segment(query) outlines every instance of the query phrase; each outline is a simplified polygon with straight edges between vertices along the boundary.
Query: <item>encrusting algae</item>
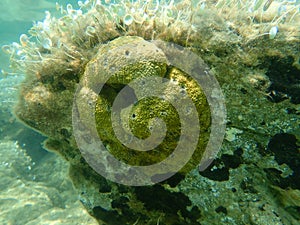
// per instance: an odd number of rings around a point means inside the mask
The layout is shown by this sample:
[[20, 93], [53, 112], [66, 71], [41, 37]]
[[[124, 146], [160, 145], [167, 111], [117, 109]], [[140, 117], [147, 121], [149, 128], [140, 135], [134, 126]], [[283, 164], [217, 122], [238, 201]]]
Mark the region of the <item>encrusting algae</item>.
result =
[[[247, 212], [247, 206], [241, 206], [241, 211], [231, 210], [234, 205], [227, 199], [222, 208], [214, 201], [203, 202], [195, 200], [192, 193], [195, 187], [201, 191], [196, 180], [205, 179], [197, 173], [197, 178], [193, 179], [197, 167], [209, 138], [211, 121], [209, 104], [202, 90], [192, 78], [179, 68], [168, 65], [168, 60], [162, 51], [143, 51], [143, 45], [155, 45], [150, 41], [157, 40], [173, 43], [186, 48], [201, 57], [218, 79], [225, 94], [228, 113], [228, 126], [244, 130], [238, 135], [255, 136], [262, 144], [266, 144], [267, 137], [275, 135], [278, 127], [273, 124], [273, 110], [269, 111], [262, 122], [257, 119], [244, 119], [252, 107], [258, 110], [263, 108], [272, 109], [274, 102], [283, 102], [279, 107], [283, 108], [288, 104], [299, 104], [299, 90], [295, 88], [293, 92], [288, 92], [285, 87], [272, 86], [277, 80], [268, 73], [273, 69], [269, 61], [280, 62], [296, 74], [300, 72], [300, 30], [299, 1], [224, 1], [115, 1], [109, 4], [96, 0], [83, 2], [78, 0], [78, 10], [69, 3], [66, 7], [56, 4], [57, 9], [62, 13], [61, 18], [55, 18], [47, 11], [44, 21], [35, 23], [28, 33], [21, 35], [19, 43], [3, 46], [3, 50], [10, 55], [11, 69], [26, 74], [26, 78], [22, 84], [19, 101], [15, 109], [16, 116], [27, 125], [47, 136], [45, 147], [62, 155], [70, 164], [70, 176], [80, 195], [80, 199], [89, 212], [102, 224], [200, 224], [207, 219], [221, 219], [217, 208], [223, 209], [227, 205], [228, 212], [224, 210], [224, 218], [235, 220], [232, 224], [248, 224], [254, 222], [252, 217], [242, 217], [239, 213]], [[181, 130], [179, 116], [169, 100], [174, 99], [173, 92], [182, 92], [195, 103], [202, 136], [197, 143], [197, 148], [191, 160], [171, 179], [153, 186], [139, 187], [129, 187], [109, 181], [95, 172], [83, 158], [73, 135], [72, 119], [73, 99], [85, 127], [89, 127], [91, 122], [96, 122], [97, 133], [91, 135], [99, 136], [107, 148], [116, 158], [129, 164], [142, 166], [156, 163], [168, 157], [176, 146]], [[154, 119], [158, 117], [165, 122], [167, 130], [165, 138], [157, 148], [149, 152], [139, 152], [119, 142], [113, 127], [118, 125], [111, 121], [113, 102], [117, 95], [127, 83], [129, 85], [130, 101], [121, 101], [119, 122], [124, 125], [123, 131], [145, 140], [152, 134], [151, 129], [157, 126], [166, 127]], [[132, 80], [154, 76], [170, 80], [174, 83], [166, 87], [161, 98], [153, 97], [136, 102], [137, 97], [143, 90], [129, 84]], [[228, 171], [241, 170], [240, 175], [248, 174], [246, 167], [252, 159], [242, 159], [245, 155], [240, 154], [233, 161], [239, 165], [230, 167], [225, 163], [209, 170], [213, 171], [222, 168]], [[234, 136], [231, 143], [225, 142], [218, 157], [223, 160], [222, 152], [228, 151], [234, 156], [240, 147], [252, 153], [251, 145], [239, 147], [232, 144], [240, 139]], [[107, 70], [112, 71], [121, 64], [122, 68], [107, 80], [98, 79]], [[88, 104], [81, 104], [85, 100], [95, 102], [94, 116], [88, 113]], [[138, 46], [133, 53], [130, 49], [125, 49], [120, 56], [119, 47], [130, 44]], [[235, 178], [227, 178], [237, 187], [243, 178], [236, 174]], [[266, 215], [261, 211], [267, 224], [275, 223], [271, 213]], [[291, 212], [284, 220], [289, 224], [298, 219]], [[101, 92], [97, 93], [94, 84], [105, 83]], [[131, 57], [136, 57], [140, 62], [127, 65], [123, 62], [130, 62]], [[84, 87], [74, 100], [75, 92], [80, 84]], [[267, 136], [255, 133], [262, 126]], [[160, 139], [160, 134], [154, 132], [153, 143]], [[268, 180], [263, 173], [257, 180]], [[294, 76], [295, 84], [300, 84], [299, 77]], [[223, 190], [222, 182], [213, 184]], [[276, 203], [271, 202], [270, 209], [277, 208]], [[292, 127], [287, 131], [294, 132], [296, 128]], [[223, 176], [217, 180], [226, 182]], [[220, 224], [214, 220], [209, 224]], [[258, 99], [253, 107], [253, 99]], [[233, 195], [231, 190], [227, 196]]]

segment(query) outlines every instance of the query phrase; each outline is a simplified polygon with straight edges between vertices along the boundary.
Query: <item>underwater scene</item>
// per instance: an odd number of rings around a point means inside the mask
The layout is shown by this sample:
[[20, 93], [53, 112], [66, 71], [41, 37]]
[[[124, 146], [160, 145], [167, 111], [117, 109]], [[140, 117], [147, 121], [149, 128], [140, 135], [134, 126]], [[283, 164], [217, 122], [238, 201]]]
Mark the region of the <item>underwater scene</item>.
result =
[[0, 224], [9, 225], [201, 225], [300, 225], [300, 0], [82, 0], [2, 0], [0, 4], [0, 70]]

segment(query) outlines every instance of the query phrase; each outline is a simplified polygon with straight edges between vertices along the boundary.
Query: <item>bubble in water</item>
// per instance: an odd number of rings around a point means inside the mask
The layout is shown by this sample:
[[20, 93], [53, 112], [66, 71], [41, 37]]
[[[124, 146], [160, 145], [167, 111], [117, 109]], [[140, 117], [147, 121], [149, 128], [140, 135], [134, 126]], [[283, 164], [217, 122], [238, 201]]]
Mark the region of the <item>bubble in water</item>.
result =
[[51, 13], [49, 11], [45, 11], [45, 18], [46, 20], [50, 20], [51, 18]]
[[20, 38], [20, 42], [23, 47], [27, 45], [29, 41], [29, 39], [27, 35], [25, 34], [21, 34]]
[[278, 30], [278, 27], [277, 26], [274, 26], [270, 29], [269, 34], [269, 39], [274, 39], [277, 34]]
[[96, 34], [96, 29], [92, 26], [88, 26], [86, 29], [86, 34], [89, 36], [94, 36], [95, 32]]
[[79, 7], [83, 7], [84, 5], [85, 4], [81, 1], [78, 1], [77, 3]]
[[11, 46], [7, 45], [3, 45], [2, 47], [2, 51], [7, 54], [12, 54], [12, 50]]
[[73, 8], [71, 4], [67, 4], [67, 10], [68, 14], [71, 14], [73, 10]]
[[124, 24], [128, 26], [132, 24], [133, 20], [133, 18], [130, 14], [126, 14], [124, 17]]
[[96, 4], [95, 7], [96, 11], [99, 13], [104, 13], [105, 12], [105, 8], [100, 4]]
[[49, 38], [45, 38], [42, 42], [43, 49], [44, 48], [50, 50], [52, 46], [52, 42]]

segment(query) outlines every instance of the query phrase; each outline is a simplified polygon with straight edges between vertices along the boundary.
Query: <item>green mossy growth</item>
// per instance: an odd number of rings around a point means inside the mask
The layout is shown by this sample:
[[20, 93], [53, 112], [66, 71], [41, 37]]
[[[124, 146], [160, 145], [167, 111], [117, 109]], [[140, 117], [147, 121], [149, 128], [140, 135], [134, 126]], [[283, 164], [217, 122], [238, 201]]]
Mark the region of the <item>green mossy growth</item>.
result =
[[[201, 129], [197, 147], [192, 158], [180, 172], [184, 174], [198, 165], [206, 146], [209, 134], [210, 118], [210, 110], [204, 94], [196, 81], [180, 70], [161, 62], [145, 61], [141, 60], [140, 62], [124, 66], [123, 68], [114, 74], [106, 81], [97, 98], [95, 110], [95, 118], [98, 135], [108, 150], [117, 158], [130, 165], [141, 166], [150, 165], [160, 162], [168, 157], [174, 150], [178, 144], [181, 134], [181, 122], [178, 114], [175, 108], [169, 101], [177, 101], [178, 93], [180, 93], [191, 99], [195, 105], [197, 111]], [[142, 84], [132, 87], [130, 96], [122, 96], [119, 121], [112, 122], [112, 113], [114, 113], [113, 104], [118, 94], [125, 86], [130, 88], [130, 82], [138, 78], [153, 77], [162, 77], [170, 81], [163, 91], [163, 95], [160, 97], [151, 96], [147, 98], [137, 99], [138, 93], [144, 92]], [[155, 148], [148, 151], [140, 151], [128, 147], [121, 143], [114, 131], [114, 127], [119, 125], [124, 133], [131, 133], [137, 138], [144, 140], [148, 138], [152, 135], [154, 141], [159, 139], [161, 135], [154, 131], [155, 126], [164, 129], [162, 123], [158, 122], [156, 118], [160, 118], [167, 127], [164, 139]], [[92, 60], [93, 64], [89, 63], [86, 71], [92, 71], [96, 74], [101, 74], [103, 70], [95, 64], [101, 65], [103, 60], [102, 56], [107, 55], [122, 46], [129, 43], [137, 46], [145, 41], [136, 37], [121, 37], [111, 42], [100, 49], [97, 56]], [[85, 73], [86, 83], [95, 88], [95, 83], [90, 82], [96, 78]], [[119, 57], [120, 62], [111, 61], [114, 63], [127, 64], [122, 61], [122, 57]], [[192, 127], [193, 121], [188, 121], [186, 125]], [[184, 113], [189, 114], [189, 108], [186, 108]], [[103, 76], [100, 75], [96, 77], [101, 80]], [[176, 165], [183, 163], [175, 161]], [[110, 68], [113, 66], [108, 64], [107, 67]], [[185, 155], [184, 150], [181, 154]]]

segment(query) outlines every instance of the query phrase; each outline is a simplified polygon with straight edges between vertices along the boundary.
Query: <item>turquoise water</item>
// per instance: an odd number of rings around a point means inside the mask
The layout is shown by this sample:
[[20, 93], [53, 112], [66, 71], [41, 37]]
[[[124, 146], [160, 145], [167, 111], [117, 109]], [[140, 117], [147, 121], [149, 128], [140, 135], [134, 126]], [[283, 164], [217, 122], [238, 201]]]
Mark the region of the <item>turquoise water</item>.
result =
[[[35, 1], [34, 0], [14, 1], [1, 1], [0, 6], [2, 12], [0, 18], [0, 40], [1, 46], [5, 44], [9, 44], [12, 42], [19, 42], [19, 37], [22, 33], [26, 33], [32, 25], [34, 21], [42, 20], [45, 16], [44, 11], [47, 10], [53, 13], [56, 13], [55, 4], [57, 2], [61, 4], [65, 4], [70, 3], [75, 5], [77, 1], [64, 1], [66, 0], [50, 1], [45, 0], [43, 1], [39, 0]], [[0, 57], [1, 57], [0, 68], [8, 69], [7, 68], [9, 64], [7, 58], [1, 50]]]
[[[244, 9], [240, 4], [248, 1], [231, 1], [235, 4], [230, 6], [230, 1], [219, 1], [216, 11], [206, 9], [205, 1], [194, 1], [193, 7], [198, 10], [192, 18], [177, 27], [191, 27], [191, 33], [195, 32], [199, 37], [180, 33], [175, 26], [159, 38], [166, 40], [170, 40], [183, 45], [195, 41], [188, 47], [203, 58], [217, 78], [224, 93], [227, 109], [226, 132], [219, 155], [205, 171], [192, 170], [186, 177], [179, 175], [162, 184], [144, 187], [129, 187], [111, 182], [95, 173], [76, 152], [65, 152], [65, 143], [70, 143], [69, 130], [64, 127], [59, 127], [59, 135], [63, 136], [63, 142], [53, 142], [56, 153], [44, 149], [46, 137], [17, 120], [14, 114], [14, 109], [19, 97], [19, 86], [26, 76], [19, 71], [15, 72], [9, 68], [9, 56], [0, 51], [0, 138], [0, 225], [78, 224], [121, 224], [177, 224], [209, 224], [300, 225], [300, 140], [300, 26], [299, 11], [291, 11], [291, 16], [285, 7], [279, 7], [271, 13], [278, 16], [273, 19], [265, 15], [271, 11], [260, 11], [255, 16], [245, 19], [241, 15], [229, 17], [233, 12], [230, 8]], [[27, 33], [35, 21], [42, 21], [45, 17], [45, 9], [57, 18], [61, 16], [55, 7], [55, 3], [66, 6], [69, 2], [75, 9], [78, 5], [76, 1], [24, 0], [0, 1], [0, 46], [20, 41], [19, 36]], [[121, 13], [114, 33], [104, 26], [94, 27], [81, 20], [83, 36], [76, 41], [66, 38], [61, 40], [72, 43], [81, 52], [84, 63], [90, 60], [96, 49], [101, 46], [100, 40], [111, 41], [110, 35], [120, 36], [133, 31], [128, 28], [133, 22], [133, 17], [125, 14], [124, 9], [111, 7], [111, 15], [100, 14], [99, 18], [111, 22]], [[74, 84], [66, 72], [67, 80], [62, 75], [63, 84], [55, 81], [56, 77], [45, 81], [45, 86], [62, 92]], [[299, 5], [299, 1], [258, 1], [253, 1], [246, 11], [251, 13], [260, 7], [277, 4], [284, 2], [288, 5]], [[68, 50], [62, 58], [76, 66], [77, 52]], [[157, 1], [152, 1], [153, 5], [140, 11], [132, 9], [127, 11], [143, 14], [154, 9]], [[166, 11], [165, 16], [166, 24], [175, 22], [170, 18], [178, 12]], [[147, 32], [142, 33], [146, 25], [136, 29], [144, 39], [151, 37]], [[72, 33], [73, 21], [66, 20], [69, 26], [62, 33]], [[47, 57], [52, 50], [46, 47], [40, 52]], [[49, 116], [50, 123], [56, 123], [60, 118], [53, 116]], [[105, 28], [107, 33], [96, 34], [95, 27], [100, 30]], [[35, 91], [27, 90], [21, 94], [30, 96]], [[165, 31], [157, 29], [152, 35]], [[183, 12], [189, 12], [190, 8], [182, 8]], [[69, 171], [69, 161], [74, 163]], [[101, 7], [93, 12], [99, 11], [104, 12]], [[43, 72], [47, 75], [52, 68]], [[18, 111], [20, 118], [24, 112]], [[72, 72], [73, 67], [66, 67]], [[214, 4], [215, 0], [206, 2]], [[285, 17], [285, 13], [291, 17]]]
[[[78, 1], [67, 1], [63, 0], [55, 1], [42, 1], [26, 0], [24, 1], [14, 1], [13, 3], [10, 1], [1, 1], [0, 7], [3, 12], [0, 17], [0, 46], [10, 44], [13, 42], [19, 42], [19, 38], [21, 34], [27, 34], [29, 29], [32, 27], [33, 23], [44, 19], [46, 10], [51, 12], [54, 15], [60, 16], [55, 7], [55, 3], [65, 4], [69, 3], [76, 4]], [[11, 126], [6, 119], [10, 119], [15, 122], [13, 114], [13, 107], [17, 99], [18, 89], [18, 85], [24, 78], [23, 74], [20, 73], [16, 74], [10, 70], [9, 56], [2, 51], [0, 51], [0, 68], [2, 72], [0, 73], [1, 91], [1, 123], [5, 127], [0, 134], [1, 138], [8, 137], [16, 140], [14, 128], [19, 128], [23, 126], [19, 123], [13, 123], [17, 127]], [[45, 153], [39, 144], [44, 138], [38, 134], [30, 133], [36, 136], [37, 150], [28, 150], [34, 152], [33, 157], [38, 158]], [[30, 142], [36, 142], [33, 140], [24, 140], [23, 138], [22, 142], [30, 144]], [[30, 132], [32, 131], [28, 130], [26, 131]], [[42, 153], [38, 152], [42, 150]]]
[[[17, 121], [13, 114], [13, 109], [18, 97], [18, 87], [20, 83], [24, 78], [23, 74], [11, 72], [9, 65], [9, 56], [0, 51], [0, 68], [3, 73], [0, 73], [0, 183], [0, 225], [49, 224], [97, 224], [88, 214], [77, 199], [77, 195], [73, 188], [71, 181], [67, 178], [68, 168], [67, 164], [53, 153], [48, 153], [42, 146], [42, 142], [46, 139], [42, 135], [28, 128], [23, 124]], [[55, 1], [25, 0], [1, 1], [0, 8], [2, 12], [0, 18], [0, 46], [15, 42], [19, 42], [19, 36], [27, 32], [32, 25], [34, 21], [42, 20], [45, 16], [44, 12], [46, 9], [56, 14]], [[77, 1], [56, 1], [65, 4], [68, 2], [74, 3]]]

